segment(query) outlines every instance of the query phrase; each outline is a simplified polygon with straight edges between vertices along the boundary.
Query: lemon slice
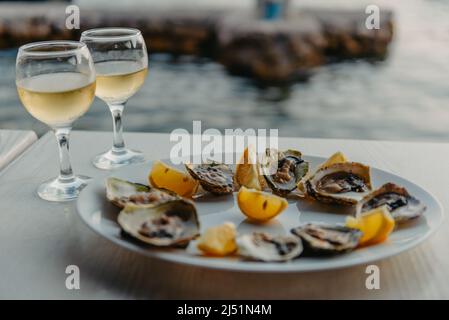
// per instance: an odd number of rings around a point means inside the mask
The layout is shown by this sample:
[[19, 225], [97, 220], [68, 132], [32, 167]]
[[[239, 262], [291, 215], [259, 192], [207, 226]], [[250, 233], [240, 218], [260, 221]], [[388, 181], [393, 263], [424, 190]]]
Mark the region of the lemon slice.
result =
[[270, 220], [278, 215], [288, 207], [288, 202], [284, 198], [265, 192], [253, 189], [247, 189], [246, 187], [242, 186], [238, 193], [237, 198], [237, 202], [240, 209], [248, 218], [256, 221], [263, 222]]
[[258, 162], [256, 153], [252, 147], [247, 147], [244, 151], [241, 158], [236, 166], [235, 179], [238, 185], [253, 189], [259, 190], [263, 190], [265, 183], [264, 177], [260, 175]]
[[231, 254], [237, 250], [236, 240], [236, 229], [234, 224], [230, 222], [226, 222], [221, 225], [212, 227], [206, 230], [201, 236], [198, 241], [197, 247], [206, 255], [219, 256], [225, 256]]
[[298, 183], [297, 187], [300, 191], [305, 192], [305, 187], [304, 182], [308, 180], [313, 174], [322, 168], [338, 163], [343, 163], [348, 162], [348, 159], [342, 152], [338, 151], [332, 155], [325, 161], [318, 166], [313, 170], [310, 170]]
[[358, 244], [362, 246], [376, 244], [385, 241], [393, 230], [395, 225], [395, 222], [386, 206], [382, 206], [369, 211], [365, 212], [358, 217], [346, 217], [346, 226], [352, 228], [360, 229], [363, 233], [363, 235]]
[[166, 164], [161, 161], [154, 161], [152, 168], [148, 178], [151, 185], [157, 188], [163, 188], [172, 191], [181, 196], [186, 197], [191, 197], [196, 191], [198, 187], [198, 182], [186, 172], [181, 171]]

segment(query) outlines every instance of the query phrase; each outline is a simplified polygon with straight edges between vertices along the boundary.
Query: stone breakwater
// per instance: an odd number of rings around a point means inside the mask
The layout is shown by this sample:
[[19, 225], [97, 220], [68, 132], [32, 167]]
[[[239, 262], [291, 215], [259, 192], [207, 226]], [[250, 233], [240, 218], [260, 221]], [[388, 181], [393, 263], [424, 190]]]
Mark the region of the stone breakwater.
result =
[[223, 10], [211, 10], [198, 8], [162, 10], [140, 9], [113, 10], [105, 9], [81, 9], [81, 30], [70, 30], [65, 27], [65, 5], [49, 3], [38, 4], [8, 3], [0, 3], [0, 48], [12, 48], [28, 42], [59, 39], [79, 39], [81, 31], [89, 28], [113, 26], [134, 27], [141, 30], [151, 52], [161, 52], [179, 55], [183, 54], [203, 56], [207, 56], [223, 64], [231, 73], [251, 77], [261, 82], [274, 83], [293, 81], [304, 76], [311, 68], [327, 63], [344, 59], [383, 59], [386, 55], [388, 47], [393, 37], [393, 15], [391, 11], [381, 11], [380, 20], [380, 29], [369, 30], [365, 26], [366, 15], [363, 10], [339, 10], [305, 9], [292, 11], [286, 20], [273, 22], [259, 20], [250, 12]]

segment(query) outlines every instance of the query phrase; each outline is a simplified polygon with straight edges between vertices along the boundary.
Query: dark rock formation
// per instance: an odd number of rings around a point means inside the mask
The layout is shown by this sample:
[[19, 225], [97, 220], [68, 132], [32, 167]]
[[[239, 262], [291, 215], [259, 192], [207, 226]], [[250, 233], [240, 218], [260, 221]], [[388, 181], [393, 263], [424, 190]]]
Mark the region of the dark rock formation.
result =
[[357, 58], [382, 58], [386, 56], [388, 44], [392, 41], [393, 35], [393, 15], [391, 11], [380, 11], [380, 29], [366, 29], [365, 20], [367, 16], [362, 10], [358, 11], [350, 11], [308, 10], [303, 13], [316, 19], [322, 26], [322, 31], [327, 41], [325, 53], [328, 57], [340, 59]]
[[65, 28], [65, 6], [60, 4], [24, 4], [0, 3], [0, 48], [15, 47], [27, 42], [57, 39], [78, 39], [82, 30], [102, 26], [123, 26], [140, 28], [151, 52], [160, 52], [206, 56], [216, 59], [232, 73], [249, 76], [264, 82], [274, 83], [294, 80], [305, 74], [312, 68], [334, 60], [357, 58], [383, 58], [392, 39], [393, 31], [392, 12], [386, 11], [381, 13], [380, 30], [370, 30], [365, 27], [366, 15], [363, 10], [353, 11], [321, 10], [302, 10], [298, 12], [291, 12], [287, 19], [282, 21], [260, 21], [252, 13], [201, 9], [177, 10], [155, 10], [141, 9], [116, 11], [105, 9], [81, 10], [81, 30], [70, 30]]
[[215, 30], [217, 17], [221, 16], [222, 12], [206, 10], [199, 10], [141, 11], [133, 11], [124, 12], [110, 11], [94, 11], [83, 13], [82, 18], [82, 29], [87, 29], [102, 26], [122, 26], [138, 28], [142, 31], [148, 46], [151, 52], [162, 52], [176, 54], [205, 55], [215, 48]]
[[220, 48], [219, 61], [227, 67], [232, 73], [252, 76], [260, 80], [269, 82], [288, 81], [300, 76], [312, 67], [323, 64], [326, 60], [324, 54], [327, 44], [327, 40], [317, 20], [305, 14], [300, 14], [294, 19], [272, 22], [258, 20], [248, 15], [240, 13], [224, 17], [218, 24], [217, 32], [218, 46]]
[[308, 9], [289, 16], [287, 20], [275, 22], [258, 20], [247, 14], [240, 13], [226, 16], [217, 24], [218, 44], [220, 51], [219, 60], [233, 73], [252, 76], [265, 82], [281, 82], [293, 80], [301, 76], [313, 67], [330, 61], [351, 58], [364, 58], [368, 57], [383, 58], [386, 54], [388, 44], [392, 41], [393, 31], [392, 16], [391, 12], [382, 12], [380, 30], [370, 30], [365, 27], [365, 21], [366, 15], [361, 11], [338, 11], [312, 10]]

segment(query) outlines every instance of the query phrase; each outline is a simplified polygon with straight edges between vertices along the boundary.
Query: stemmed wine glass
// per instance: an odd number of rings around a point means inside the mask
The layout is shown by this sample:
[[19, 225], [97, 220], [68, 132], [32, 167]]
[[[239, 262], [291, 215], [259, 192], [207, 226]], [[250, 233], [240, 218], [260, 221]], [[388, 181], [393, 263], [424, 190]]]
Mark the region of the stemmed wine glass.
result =
[[95, 157], [93, 161], [94, 165], [101, 169], [114, 169], [126, 165], [143, 162], [145, 158], [140, 151], [130, 150], [125, 147], [123, 136], [122, 114], [126, 103], [130, 97], [134, 95], [143, 84], [147, 74], [148, 66], [148, 58], [146, 45], [140, 31], [132, 28], [100, 28], [83, 31], [80, 41], [85, 43], [91, 52], [95, 65], [97, 76], [96, 96], [106, 102], [111, 112], [113, 120], [113, 145], [110, 150]]
[[19, 96], [22, 103], [30, 114], [37, 119], [50, 126], [53, 130], [58, 142], [60, 162], [60, 172], [59, 176], [40, 185], [38, 189], [38, 195], [42, 198], [49, 201], [66, 201], [75, 199], [90, 178], [83, 176], [75, 176], [72, 170], [69, 157], [69, 135], [74, 121], [87, 112], [91, 105], [95, 96], [96, 79], [93, 61], [86, 45], [80, 42], [70, 41], [48, 41], [27, 44], [19, 48], [16, 64], [16, 83]]

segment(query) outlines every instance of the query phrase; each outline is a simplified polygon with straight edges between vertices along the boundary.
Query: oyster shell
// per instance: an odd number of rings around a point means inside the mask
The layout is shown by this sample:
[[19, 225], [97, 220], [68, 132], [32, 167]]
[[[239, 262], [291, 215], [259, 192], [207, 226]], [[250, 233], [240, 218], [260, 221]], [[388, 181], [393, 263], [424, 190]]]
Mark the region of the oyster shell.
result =
[[294, 150], [279, 151], [275, 149], [266, 149], [266, 158], [263, 167], [264, 176], [267, 183], [274, 193], [281, 196], [285, 196], [297, 188], [297, 184], [307, 173], [309, 169], [309, 164], [301, 158], [302, 156], [301, 152]]
[[130, 203], [121, 211], [118, 217], [118, 222], [124, 232], [141, 241], [156, 246], [187, 246], [190, 241], [198, 236], [200, 228], [197, 212], [193, 202], [183, 199], [166, 202], [155, 206], [143, 206]]
[[124, 208], [128, 202], [129, 203], [151, 205], [156, 205], [168, 201], [179, 199], [177, 195], [169, 191], [153, 188], [146, 185], [131, 182], [112, 177], [106, 179], [106, 195], [107, 199], [120, 208]]
[[185, 164], [187, 170], [194, 179], [198, 180], [203, 189], [207, 191], [216, 195], [231, 194], [234, 190], [233, 172], [227, 165], [215, 162], [196, 165], [192, 164]]
[[303, 194], [305, 194], [306, 187], [305, 186], [305, 181], [309, 180], [316, 172], [317, 171], [322, 168], [336, 163], [341, 163], [348, 162], [348, 158], [340, 151], [338, 151], [333, 154], [327, 159], [325, 161], [314, 168], [309, 170], [305, 176], [300, 181], [297, 186], [299, 192]]
[[368, 166], [354, 162], [346, 162], [344, 163], [338, 163], [319, 169], [309, 180], [305, 181], [306, 191], [308, 195], [321, 202], [328, 203], [336, 203], [346, 205], [354, 205], [372, 190], [371, 186], [370, 169]]
[[426, 209], [426, 206], [417, 199], [409, 194], [405, 188], [392, 183], [387, 183], [365, 196], [357, 205], [356, 210], [356, 214], [359, 215], [365, 212], [383, 205], [386, 205], [396, 223], [407, 221], [421, 216]]
[[240, 255], [250, 259], [269, 262], [269, 261], [278, 262], [287, 261], [295, 258], [299, 256], [303, 249], [301, 241], [298, 238], [290, 236], [274, 236], [263, 233], [253, 233], [240, 236], [237, 240], [237, 243]]
[[350, 228], [343, 226], [326, 224], [324, 223], [309, 223], [292, 229], [291, 232], [302, 240], [304, 247], [304, 253], [312, 255], [329, 255], [347, 252], [353, 249], [357, 246], [362, 235], [362, 232], [357, 229]]

